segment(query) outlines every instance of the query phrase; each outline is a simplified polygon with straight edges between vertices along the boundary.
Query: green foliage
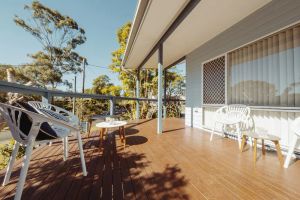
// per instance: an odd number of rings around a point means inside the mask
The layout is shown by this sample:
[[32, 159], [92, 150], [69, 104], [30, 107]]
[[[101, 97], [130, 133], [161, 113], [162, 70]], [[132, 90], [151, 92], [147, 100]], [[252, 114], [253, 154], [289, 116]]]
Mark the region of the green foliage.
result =
[[[6, 167], [9, 161], [9, 159], [12, 153], [15, 141], [12, 138], [8, 144], [1, 144], [0, 147], [0, 170]], [[17, 156], [17, 158], [18, 158], [22, 157], [25, 153], [25, 148], [22, 146], [20, 146]]]
[[[124, 95], [132, 97], [135, 96], [136, 86], [137, 72], [134, 70], [125, 69], [121, 67], [121, 63], [124, 56], [127, 41], [130, 33], [131, 23], [125, 23], [117, 32], [117, 40], [119, 44], [119, 48], [112, 52], [112, 63], [109, 68], [114, 72], [119, 74], [119, 79], [122, 84], [122, 88], [125, 93]], [[151, 98], [157, 95], [157, 69], [149, 69], [145, 68], [140, 71], [140, 97]], [[172, 71], [168, 71], [166, 79], [167, 89], [167, 99], [173, 98], [177, 99], [184, 95], [184, 77], [174, 69]], [[141, 108], [141, 117], [144, 118], [148, 115], [149, 112], [153, 112], [154, 106], [147, 102], [143, 102]], [[175, 109], [176, 105], [178, 109], [176, 102], [174, 105], [169, 107], [168, 111], [173, 112], [169, 115], [178, 115], [178, 110]], [[135, 102], [130, 102], [131, 109], [135, 109]], [[150, 114], [155, 117], [155, 112], [154, 115]]]
[[77, 99], [76, 102], [76, 112], [79, 118], [84, 121], [87, 121], [90, 116], [95, 115], [106, 115], [110, 113], [108, 113], [109, 107], [109, 102], [105, 100], [86, 99]]
[[54, 89], [58, 84], [65, 83], [62, 79], [64, 73], [76, 73], [81, 71], [80, 66], [83, 59], [79, 54], [74, 51], [77, 46], [83, 44], [86, 40], [84, 29], [80, 27], [75, 20], [68, 16], [64, 16], [59, 12], [43, 5], [37, 1], [33, 1], [31, 5], [27, 5], [23, 8], [31, 13], [30, 18], [26, 21], [18, 16], [14, 18], [15, 23], [33, 36], [39, 41], [43, 48], [41, 51], [28, 55], [32, 58], [33, 62], [21, 68], [20, 73], [29, 80], [37, 84], [44, 85], [42, 86], [51, 85]]
[[9, 65], [0, 64], [0, 80], [5, 80], [6, 82], [7, 78], [7, 69], [11, 68], [13, 66]]
[[116, 86], [112, 83], [110, 81], [109, 77], [106, 75], [100, 75], [100, 76], [95, 79], [94, 78], [93, 85], [91, 91], [92, 93], [97, 94], [105, 95], [120, 96], [121, 91], [121, 87], [120, 86]]

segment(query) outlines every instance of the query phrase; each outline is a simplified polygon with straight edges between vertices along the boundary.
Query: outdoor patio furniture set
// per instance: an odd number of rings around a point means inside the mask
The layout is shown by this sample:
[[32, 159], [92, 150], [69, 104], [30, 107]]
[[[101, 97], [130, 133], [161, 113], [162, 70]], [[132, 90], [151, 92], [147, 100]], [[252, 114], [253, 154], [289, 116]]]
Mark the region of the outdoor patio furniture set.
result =
[[[11, 131], [12, 136], [15, 141], [13, 149], [2, 185], [4, 186], [9, 182], [12, 171], [20, 145], [25, 146], [26, 148], [23, 164], [20, 174], [14, 199], [21, 199], [22, 194], [28, 170], [33, 148], [34, 146], [42, 144], [47, 144], [51, 145], [53, 140], [58, 139], [62, 139], [64, 156], [63, 157], [64, 162], [68, 157], [68, 136], [74, 135], [77, 138], [82, 168], [83, 176], [87, 176], [87, 173], [82, 143], [80, 121], [76, 115], [66, 110], [51, 104], [35, 101], [29, 101], [28, 103], [20, 102], [14, 102], [12, 105], [0, 103], [0, 112], [8, 125]], [[95, 125], [101, 128], [100, 133], [101, 144], [107, 129], [118, 127], [121, 140], [124, 144], [125, 148], [125, 128], [126, 122], [112, 120], [109, 122], [102, 122]]]
[[296, 119], [293, 124], [292, 127], [294, 133], [292, 141], [292, 144], [289, 149], [285, 162], [283, 162], [283, 158], [279, 142], [280, 138], [274, 135], [269, 134], [262, 131], [255, 130], [255, 124], [253, 119], [250, 114], [251, 111], [250, 108], [245, 105], [235, 104], [227, 105], [220, 108], [216, 111], [215, 123], [213, 129], [211, 133], [210, 141], [212, 141], [216, 129], [218, 124], [222, 125], [222, 129], [221, 133], [225, 136], [227, 126], [236, 128], [234, 129], [237, 134], [238, 144], [241, 152], [243, 152], [244, 148], [247, 143], [247, 138], [251, 139], [251, 146], [253, 141], [253, 158], [254, 164], [256, 164], [257, 158], [257, 140], [261, 140], [262, 155], [265, 155], [265, 140], [273, 142], [277, 152], [278, 157], [280, 164], [286, 168], [288, 168], [290, 162], [298, 140], [300, 137], [300, 118]]

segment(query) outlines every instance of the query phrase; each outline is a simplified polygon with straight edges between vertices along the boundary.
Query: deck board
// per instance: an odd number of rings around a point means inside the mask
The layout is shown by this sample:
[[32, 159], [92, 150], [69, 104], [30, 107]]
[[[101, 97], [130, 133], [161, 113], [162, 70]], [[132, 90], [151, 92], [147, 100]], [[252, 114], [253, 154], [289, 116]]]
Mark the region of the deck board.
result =
[[[221, 138], [216, 136], [212, 142], [209, 141], [209, 135], [204, 131], [185, 127], [182, 119], [169, 118], [164, 123], [164, 132], [161, 136], [156, 134], [156, 120], [142, 120], [129, 123], [126, 129], [127, 145], [125, 149], [117, 134], [108, 134], [105, 142], [100, 146], [98, 132], [93, 132], [89, 138], [84, 135], [83, 140], [88, 176], [83, 178], [78, 149], [77, 141], [71, 137], [69, 147], [69, 157], [67, 161], [63, 162], [63, 150], [61, 141], [54, 142], [52, 146], [42, 146], [34, 150], [23, 194], [22, 199], [148, 199], [263, 199], [300, 199], [300, 161], [296, 161], [287, 169], [280, 168], [275, 152], [267, 152], [266, 156], [259, 155], [256, 166], [253, 165], [251, 148], [247, 147], [244, 153], [239, 152], [237, 142], [233, 140]], [[21, 160], [17, 160], [10, 183], [4, 187], [0, 187], [0, 199], [13, 199], [21, 165]], [[0, 182], [4, 177], [5, 169], [0, 174]]]

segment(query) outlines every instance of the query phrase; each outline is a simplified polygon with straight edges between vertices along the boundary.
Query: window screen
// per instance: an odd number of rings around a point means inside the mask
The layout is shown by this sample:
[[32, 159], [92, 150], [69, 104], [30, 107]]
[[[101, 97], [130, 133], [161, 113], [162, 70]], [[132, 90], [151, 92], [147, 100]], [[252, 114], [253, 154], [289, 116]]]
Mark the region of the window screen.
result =
[[224, 56], [217, 58], [204, 64], [203, 65], [203, 103], [206, 104], [225, 104], [225, 56]]

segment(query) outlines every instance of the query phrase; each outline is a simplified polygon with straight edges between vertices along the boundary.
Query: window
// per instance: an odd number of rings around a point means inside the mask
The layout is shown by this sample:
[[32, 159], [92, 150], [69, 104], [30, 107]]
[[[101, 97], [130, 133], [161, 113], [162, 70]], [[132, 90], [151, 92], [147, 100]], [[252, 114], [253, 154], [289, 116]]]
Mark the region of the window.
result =
[[210, 61], [203, 64], [203, 104], [225, 104], [225, 56], [221, 56], [223, 57], [220, 57]]
[[263, 106], [275, 106], [300, 107], [300, 25], [297, 25], [248, 45], [229, 53], [228, 56], [228, 86], [227, 91], [228, 99], [228, 103], [233, 103]]

